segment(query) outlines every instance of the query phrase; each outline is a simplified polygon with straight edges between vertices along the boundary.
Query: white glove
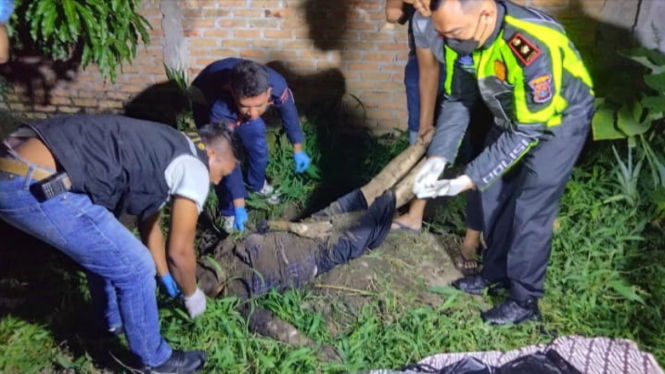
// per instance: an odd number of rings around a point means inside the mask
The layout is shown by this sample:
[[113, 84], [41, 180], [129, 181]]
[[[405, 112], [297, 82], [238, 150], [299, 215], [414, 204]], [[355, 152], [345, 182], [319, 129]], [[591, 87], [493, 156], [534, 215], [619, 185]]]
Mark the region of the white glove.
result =
[[467, 175], [463, 175], [459, 177], [451, 180], [442, 180], [436, 181], [432, 187], [424, 187], [416, 193], [417, 197], [421, 199], [437, 197], [438, 196], [454, 196], [472, 187], [473, 183]]
[[435, 183], [444, 170], [446, 165], [446, 159], [438, 157], [433, 157], [426, 160], [426, 161], [416, 176], [413, 187], [413, 193], [417, 196], [426, 188], [430, 188], [434, 186]]
[[198, 287], [194, 294], [184, 297], [185, 305], [189, 315], [191, 318], [195, 318], [200, 315], [205, 311], [206, 307], [206, 300], [205, 295]]

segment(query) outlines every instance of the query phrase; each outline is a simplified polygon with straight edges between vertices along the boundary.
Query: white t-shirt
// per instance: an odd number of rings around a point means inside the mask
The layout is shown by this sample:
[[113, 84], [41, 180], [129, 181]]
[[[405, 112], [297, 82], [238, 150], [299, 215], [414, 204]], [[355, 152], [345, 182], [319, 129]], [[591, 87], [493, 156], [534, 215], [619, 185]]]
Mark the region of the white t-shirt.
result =
[[174, 196], [180, 196], [194, 201], [197, 207], [199, 214], [202, 212], [209, 191], [210, 183], [208, 168], [194, 155], [184, 154], [175, 158], [168, 166], [165, 171], [165, 176], [166, 182], [169, 188], [169, 200]]

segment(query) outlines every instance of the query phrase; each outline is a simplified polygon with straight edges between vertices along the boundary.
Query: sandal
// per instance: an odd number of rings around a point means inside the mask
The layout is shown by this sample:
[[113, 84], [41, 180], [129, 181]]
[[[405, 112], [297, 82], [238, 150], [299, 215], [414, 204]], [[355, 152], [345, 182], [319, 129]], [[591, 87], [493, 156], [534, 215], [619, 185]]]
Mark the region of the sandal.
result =
[[[481, 264], [475, 256], [472, 259], [466, 258], [462, 252], [462, 242], [457, 247], [457, 255], [453, 262], [455, 268], [461, 272], [464, 276], [474, 275], [479, 273], [479, 269]], [[477, 250], [477, 251], [481, 249], [482, 245]]]
[[[395, 232], [404, 232], [417, 233], [417, 234], [421, 233], [421, 230], [415, 229], [396, 221], [392, 221], [390, 231], [388, 231], [392, 233]], [[397, 226], [396, 228], [391, 227], [393, 224]]]

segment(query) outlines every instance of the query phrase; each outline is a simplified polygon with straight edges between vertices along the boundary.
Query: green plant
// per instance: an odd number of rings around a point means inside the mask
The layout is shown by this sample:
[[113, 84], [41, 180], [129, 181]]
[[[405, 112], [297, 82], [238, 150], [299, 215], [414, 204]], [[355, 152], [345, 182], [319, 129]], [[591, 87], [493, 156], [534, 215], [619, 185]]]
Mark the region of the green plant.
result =
[[[665, 188], [665, 167], [661, 152], [655, 150], [651, 145], [658, 141], [657, 136], [662, 126], [665, 115], [665, 55], [655, 51], [642, 48], [633, 50], [621, 53], [622, 56], [637, 62], [650, 71], [642, 76], [647, 90], [636, 94], [634, 98], [627, 101], [618, 103], [601, 99], [597, 101], [597, 110], [592, 122], [594, 140], [626, 139], [628, 147], [628, 159], [626, 163], [622, 161], [614, 148], [614, 153], [619, 169], [616, 173], [618, 183], [623, 192], [612, 199], [624, 198], [633, 206], [637, 205], [639, 176], [643, 160], [646, 159], [650, 168], [653, 182], [653, 190]], [[634, 148], [639, 159], [634, 167], [632, 163], [632, 157]]]
[[140, 43], [149, 44], [150, 40], [148, 31], [151, 27], [148, 21], [137, 12], [141, 0], [40, 0], [28, 1], [16, 1], [16, 11], [13, 17], [12, 27], [15, 31], [13, 47], [20, 49], [28, 48], [39, 51], [56, 60], [66, 60], [80, 53], [81, 63], [84, 68], [91, 63], [97, 65], [105, 78], [115, 81], [117, 68], [124, 62], [130, 63], [136, 56], [137, 47]]
[[167, 79], [175, 85], [175, 89], [179, 91], [180, 95], [186, 102], [183, 110], [176, 114], [176, 128], [181, 131], [195, 131], [196, 127], [194, 122], [191, 101], [188, 91], [190, 86], [189, 81], [189, 77], [187, 71], [183, 69], [172, 68], [164, 64], [164, 67]]

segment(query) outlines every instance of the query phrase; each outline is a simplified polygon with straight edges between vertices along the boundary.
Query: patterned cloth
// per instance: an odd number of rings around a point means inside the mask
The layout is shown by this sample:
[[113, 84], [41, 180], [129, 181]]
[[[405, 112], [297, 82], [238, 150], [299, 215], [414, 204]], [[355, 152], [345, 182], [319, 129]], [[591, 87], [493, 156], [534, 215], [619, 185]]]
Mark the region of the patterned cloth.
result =
[[[445, 367], [456, 363], [468, 357], [474, 357], [486, 364], [499, 367], [506, 364], [515, 359], [538, 352], [545, 352], [553, 350], [579, 371], [586, 374], [665, 374], [651, 354], [642, 352], [634, 342], [624, 339], [596, 338], [586, 338], [578, 336], [556, 338], [551, 344], [534, 345], [506, 352], [497, 351], [481, 352], [439, 354], [427, 357], [418, 363], [422, 365], [427, 365], [439, 370]], [[377, 370], [369, 372], [372, 374], [407, 373], [417, 373], [413, 371], [402, 371]]]

